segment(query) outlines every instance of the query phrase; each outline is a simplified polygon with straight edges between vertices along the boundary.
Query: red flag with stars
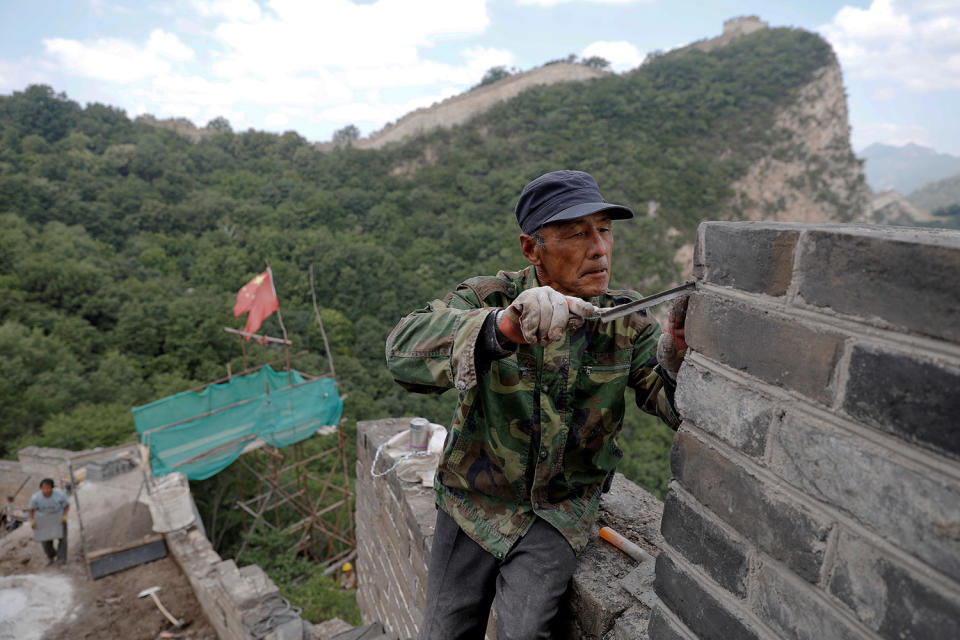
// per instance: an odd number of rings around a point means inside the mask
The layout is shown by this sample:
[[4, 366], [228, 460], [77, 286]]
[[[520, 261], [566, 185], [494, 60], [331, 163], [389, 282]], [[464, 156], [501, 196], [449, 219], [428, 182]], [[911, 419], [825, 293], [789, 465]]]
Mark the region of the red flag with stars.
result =
[[278, 309], [279, 305], [272, 279], [272, 273], [268, 266], [268, 269], [255, 277], [238, 292], [235, 306], [233, 310], [236, 318], [249, 311], [245, 328], [247, 333], [255, 333], [266, 318]]

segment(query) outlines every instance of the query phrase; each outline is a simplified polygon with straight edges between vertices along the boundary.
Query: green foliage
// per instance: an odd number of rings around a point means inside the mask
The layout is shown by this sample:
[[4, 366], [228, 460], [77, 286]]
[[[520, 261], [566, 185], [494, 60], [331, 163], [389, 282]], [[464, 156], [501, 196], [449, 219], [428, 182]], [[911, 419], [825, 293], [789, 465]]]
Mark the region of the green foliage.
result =
[[[143, 403], [222, 377], [228, 362], [235, 373], [244, 367], [240, 344], [222, 328], [244, 326], [230, 314], [236, 291], [269, 262], [274, 271], [286, 328], [295, 348], [312, 350], [296, 365], [314, 375], [329, 370], [309, 291], [309, 267], [315, 267], [317, 299], [331, 343], [349, 430], [357, 419], [419, 414], [441, 424], [450, 421], [456, 397], [411, 395], [393, 383], [383, 364], [383, 340], [399, 318], [471, 276], [524, 267], [511, 210], [524, 183], [547, 171], [565, 167], [591, 171], [607, 199], [633, 207], [639, 216], [615, 226], [613, 285], [649, 293], [680, 279], [674, 256], [702, 219], [737, 218], [728, 201], [730, 185], [766, 150], [774, 112], [822, 66], [834, 61], [829, 47], [818, 35], [778, 28], [752, 34], [710, 53], [683, 51], [660, 55], [630, 73], [531, 89], [461, 126], [436, 131], [377, 151], [344, 146], [322, 154], [296, 133], [234, 132], [223, 118], [210, 121], [207, 136], [197, 143], [98, 103], [82, 107], [42, 85], [0, 99], [0, 456], [15, 456], [14, 442], [71, 446], [100, 437], [112, 442], [124, 431], [115, 408]], [[631, 412], [621, 441], [627, 454], [622, 469], [657, 494], [664, 490], [669, 433]], [[238, 480], [224, 486], [204, 485], [195, 492], [208, 515], [245, 486]], [[246, 345], [246, 362], [256, 365], [282, 358], [282, 352], [252, 342]], [[215, 528], [222, 550], [237, 549], [237, 537], [222, 518]], [[275, 315], [262, 328], [270, 336], [282, 333]], [[651, 202], [657, 203], [656, 215], [645, 215]], [[84, 433], [73, 440], [71, 424]]]
[[358, 140], [360, 136], [360, 131], [355, 125], [350, 124], [334, 132], [332, 139], [334, 143], [349, 143]]
[[581, 64], [582, 64], [588, 67], [604, 70], [609, 68], [612, 64], [606, 59], [599, 56], [590, 56], [592, 57], [585, 58], [581, 60]]
[[954, 204], [938, 208], [931, 213], [935, 216], [942, 217], [960, 216], [960, 203]]
[[[80, 450], [112, 446], [136, 440], [135, 429], [129, 403], [104, 403], [93, 405], [84, 405], [69, 413], [60, 413], [45, 421], [39, 438], [29, 438], [29, 444]], [[22, 446], [28, 446], [25, 441]], [[15, 451], [22, 447], [15, 447]]]
[[291, 604], [302, 608], [302, 617], [313, 623], [319, 623], [337, 616], [356, 627], [362, 624], [354, 590], [341, 590], [336, 580], [317, 571], [313, 562], [290, 553], [288, 540], [278, 533], [258, 533], [251, 537], [251, 550], [243, 555], [242, 564], [258, 564], [280, 588], [280, 592]]
[[623, 430], [618, 438], [624, 456], [616, 469], [628, 478], [662, 500], [666, 493], [670, 475], [669, 456], [674, 434], [671, 429], [654, 417], [631, 408], [626, 416]]
[[480, 87], [495, 83], [513, 74], [504, 66], [500, 66], [496, 66], [489, 69], [485, 72], [480, 82], [477, 86]]
[[205, 128], [210, 131], [222, 133], [232, 133], [233, 131], [231, 124], [225, 117], [219, 116], [209, 121]]

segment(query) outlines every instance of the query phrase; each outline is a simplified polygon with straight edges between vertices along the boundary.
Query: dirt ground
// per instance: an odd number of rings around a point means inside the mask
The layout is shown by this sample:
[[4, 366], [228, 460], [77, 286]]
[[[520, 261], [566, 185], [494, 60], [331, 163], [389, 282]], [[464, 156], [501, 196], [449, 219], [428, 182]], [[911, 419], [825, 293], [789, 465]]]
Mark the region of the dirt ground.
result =
[[[80, 534], [75, 505], [72, 500], [68, 528], [68, 562], [66, 566], [49, 565], [40, 544], [33, 541], [29, 526], [22, 526], [0, 540], [0, 640], [113, 639], [152, 640], [167, 632], [182, 640], [215, 640], [216, 634], [204, 615], [187, 580], [170, 556], [95, 580], [91, 579], [81, 553]], [[110, 483], [114, 486], [81, 483], [79, 493], [86, 532], [91, 534], [90, 542], [102, 549], [151, 532], [144, 529], [141, 507], [134, 507], [132, 500], [139, 485], [138, 475]], [[157, 608], [150, 597], [138, 598], [140, 591], [159, 585], [158, 598], [174, 616], [188, 622], [184, 628], [175, 630]], [[36, 488], [31, 483], [17, 496], [16, 505], [25, 507]], [[16, 489], [0, 485], [0, 497]], [[122, 498], [131, 491], [125, 485], [133, 486], [133, 495]]]

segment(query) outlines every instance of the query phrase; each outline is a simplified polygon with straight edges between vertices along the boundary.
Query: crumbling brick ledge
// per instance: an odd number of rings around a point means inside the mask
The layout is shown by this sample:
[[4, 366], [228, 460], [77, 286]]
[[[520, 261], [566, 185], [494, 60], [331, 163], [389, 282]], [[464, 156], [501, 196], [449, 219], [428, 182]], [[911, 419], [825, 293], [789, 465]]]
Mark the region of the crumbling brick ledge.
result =
[[[279, 595], [279, 589], [258, 565], [252, 565], [238, 568], [232, 559], [224, 560], [214, 551], [212, 545], [200, 529], [192, 526], [185, 530], [164, 534], [169, 551], [188, 580], [207, 618], [215, 629], [220, 640], [247, 640], [251, 637], [250, 628], [263, 616], [264, 608], [259, 605], [266, 596]], [[310, 625], [297, 616], [291, 616], [266, 635], [264, 640], [299, 640], [310, 637]]]
[[[421, 621], [425, 598], [427, 564], [431, 547], [436, 515], [431, 489], [402, 481], [393, 473], [377, 479], [371, 477], [371, 465], [378, 446], [409, 425], [409, 417], [358, 422], [357, 477], [358, 602], [365, 622], [381, 621], [388, 630], [402, 638], [415, 638]], [[644, 640], [652, 602], [654, 562], [638, 563], [595, 536], [599, 526], [610, 526], [656, 557], [663, 541], [659, 531], [663, 503], [617, 473], [611, 492], [604, 495], [593, 539], [581, 556], [565, 602], [562, 607], [564, 633], [560, 638], [592, 640]], [[382, 455], [376, 472], [385, 471], [394, 461]], [[495, 639], [495, 632], [491, 624], [486, 638]]]

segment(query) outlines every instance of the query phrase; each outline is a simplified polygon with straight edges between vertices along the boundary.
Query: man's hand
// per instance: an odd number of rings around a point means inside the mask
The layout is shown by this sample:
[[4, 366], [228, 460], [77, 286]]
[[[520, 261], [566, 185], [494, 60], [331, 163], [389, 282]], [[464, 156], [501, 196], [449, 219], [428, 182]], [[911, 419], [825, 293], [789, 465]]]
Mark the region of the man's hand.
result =
[[37, 525], [34, 519], [30, 519], [30, 525], [32, 529], [36, 529], [37, 527]]
[[66, 514], [65, 513], [62, 517], [61, 521], [63, 525], [67, 524], [67, 521], [68, 519]]
[[667, 325], [659, 338], [657, 348], [657, 358], [663, 369], [671, 379], [675, 379], [681, 365], [687, 349], [687, 344], [685, 340], [684, 325], [689, 295], [675, 300], [668, 313]]
[[579, 298], [563, 295], [549, 286], [541, 286], [521, 292], [508, 308], [498, 313], [497, 325], [501, 333], [510, 341], [516, 343], [537, 343], [545, 345], [560, 338], [570, 322], [574, 328], [583, 322], [583, 318], [595, 315], [600, 312], [595, 306]]

